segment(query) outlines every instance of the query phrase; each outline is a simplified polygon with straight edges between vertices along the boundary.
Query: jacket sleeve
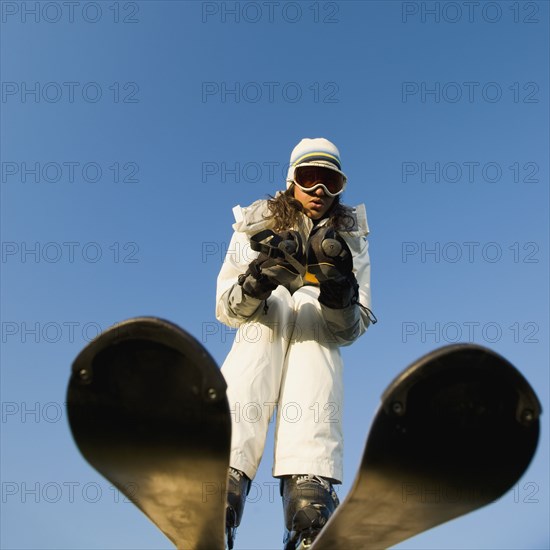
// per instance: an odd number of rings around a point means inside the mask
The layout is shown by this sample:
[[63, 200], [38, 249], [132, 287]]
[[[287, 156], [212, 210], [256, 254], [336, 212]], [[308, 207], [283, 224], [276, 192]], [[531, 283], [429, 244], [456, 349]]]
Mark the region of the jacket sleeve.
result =
[[365, 308], [371, 309], [370, 266], [370, 261], [368, 249], [368, 242], [365, 237], [355, 238], [353, 243], [349, 242], [353, 255], [354, 272], [359, 286], [359, 304], [354, 304], [342, 309], [333, 309], [321, 304], [323, 315], [328, 328], [340, 346], [350, 345], [365, 332], [371, 323], [371, 319]]
[[262, 300], [243, 294], [242, 287], [238, 284], [238, 277], [246, 272], [250, 262], [257, 257], [258, 253], [253, 251], [250, 246], [250, 242], [245, 232], [235, 231], [233, 235], [222, 266], [217, 279], [216, 304], [216, 318], [222, 323], [235, 328], [250, 319], [258, 309]]

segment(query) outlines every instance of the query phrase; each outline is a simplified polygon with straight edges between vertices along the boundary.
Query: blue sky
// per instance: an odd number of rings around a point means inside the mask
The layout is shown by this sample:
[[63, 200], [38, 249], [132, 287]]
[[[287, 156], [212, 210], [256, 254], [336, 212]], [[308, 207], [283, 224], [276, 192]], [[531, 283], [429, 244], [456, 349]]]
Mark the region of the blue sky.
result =
[[[303, 137], [327, 137], [338, 145], [349, 182], [344, 199], [348, 204], [366, 203], [370, 228], [373, 306], [380, 323], [343, 353], [346, 365], [345, 480], [339, 494], [344, 497], [354, 476], [381, 393], [397, 373], [421, 355], [447, 342], [470, 341], [493, 348], [516, 365], [535, 388], [546, 412], [549, 408], [548, 183], [548, 29], [548, 2], [202, 2], [197, 1], [1, 2], [0, 51], [2, 89], [0, 131], [2, 219], [2, 391], [2, 547], [11, 549], [170, 548], [170, 542], [81, 459], [68, 430], [63, 400], [73, 358], [97, 332], [136, 314], [168, 318], [199, 338], [221, 365], [233, 335], [214, 320], [215, 280], [231, 236], [232, 209], [282, 189], [291, 149]], [[549, 548], [548, 423], [544, 413], [540, 445], [532, 465], [515, 488], [493, 505], [400, 544], [399, 549]], [[271, 479], [272, 433], [255, 483], [257, 497], [248, 503], [237, 541], [241, 549], [281, 548], [282, 509]]]

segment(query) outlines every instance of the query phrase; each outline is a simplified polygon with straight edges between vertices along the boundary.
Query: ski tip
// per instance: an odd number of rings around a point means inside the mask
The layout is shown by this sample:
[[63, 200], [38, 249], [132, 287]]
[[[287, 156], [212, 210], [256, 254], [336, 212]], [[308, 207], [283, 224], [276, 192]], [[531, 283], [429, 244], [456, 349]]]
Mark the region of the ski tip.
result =
[[522, 373], [509, 361], [501, 355], [486, 347], [471, 343], [457, 343], [440, 347], [422, 356], [394, 378], [382, 395], [382, 401], [387, 406], [391, 403], [400, 403], [399, 407], [393, 407], [393, 414], [403, 414], [405, 410], [407, 393], [419, 382], [433, 376], [441, 376], [470, 379], [479, 376], [495, 382], [495, 388], [498, 384], [513, 388], [517, 395], [516, 419], [523, 424], [529, 425], [538, 420], [542, 412], [542, 406], [534, 390]]

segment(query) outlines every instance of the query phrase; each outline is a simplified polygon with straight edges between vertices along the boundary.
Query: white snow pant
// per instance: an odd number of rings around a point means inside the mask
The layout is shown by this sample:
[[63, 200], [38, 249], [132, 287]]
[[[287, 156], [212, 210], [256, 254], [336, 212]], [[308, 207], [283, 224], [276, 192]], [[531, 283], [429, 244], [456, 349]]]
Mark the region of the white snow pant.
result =
[[270, 419], [276, 410], [273, 475], [314, 474], [341, 482], [343, 478], [343, 441], [342, 418], [343, 396], [343, 365], [339, 348], [334, 338], [327, 329], [318, 300], [319, 288], [306, 285], [291, 295], [286, 288], [278, 286], [267, 301], [268, 310], [265, 314], [262, 305], [249, 321], [239, 327], [231, 350], [221, 368], [228, 385], [228, 396], [232, 419], [232, 437], [230, 465], [244, 472], [250, 479], [254, 478], [263, 453]]

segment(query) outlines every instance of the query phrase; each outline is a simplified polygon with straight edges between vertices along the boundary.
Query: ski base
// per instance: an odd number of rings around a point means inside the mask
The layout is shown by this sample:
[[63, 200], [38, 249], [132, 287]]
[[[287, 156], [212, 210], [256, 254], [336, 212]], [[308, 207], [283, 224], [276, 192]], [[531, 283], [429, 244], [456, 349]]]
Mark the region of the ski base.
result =
[[536, 449], [539, 433], [540, 404], [534, 392], [522, 375], [504, 358], [486, 348], [471, 344], [458, 344], [441, 348], [421, 358], [398, 376], [383, 394], [381, 406], [372, 424], [359, 472], [347, 497], [330, 519], [311, 546], [311, 550], [331, 550], [335, 548], [388, 548], [437, 525], [477, 509], [498, 499], [516, 483], [528, 466]]
[[122, 323], [103, 333], [86, 347], [74, 361], [67, 399], [69, 423], [78, 448], [89, 463], [138, 506], [178, 548], [211, 550], [224, 548], [225, 531], [224, 526], [227, 477], [231, 428], [225, 381], [213, 359], [195, 339], [175, 325], [157, 318], [137, 318]]
[[[535, 453], [539, 435], [540, 403], [527, 381], [507, 360], [486, 348], [471, 344], [458, 344], [440, 348], [423, 357], [402, 372], [387, 388], [371, 427], [358, 474], [347, 496], [312, 543], [301, 542], [295, 550], [371, 549], [388, 548], [437, 525], [477, 509], [498, 499], [520, 479]], [[222, 550], [226, 545], [225, 514], [231, 428], [225, 381], [213, 359], [199, 342], [175, 325], [159, 318], [133, 318], [107, 330], [86, 347], [74, 361], [67, 395], [68, 419], [76, 444], [87, 461], [137, 505], [180, 550]]]

